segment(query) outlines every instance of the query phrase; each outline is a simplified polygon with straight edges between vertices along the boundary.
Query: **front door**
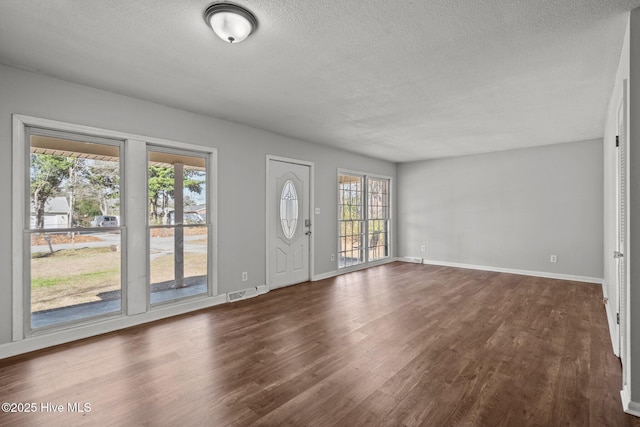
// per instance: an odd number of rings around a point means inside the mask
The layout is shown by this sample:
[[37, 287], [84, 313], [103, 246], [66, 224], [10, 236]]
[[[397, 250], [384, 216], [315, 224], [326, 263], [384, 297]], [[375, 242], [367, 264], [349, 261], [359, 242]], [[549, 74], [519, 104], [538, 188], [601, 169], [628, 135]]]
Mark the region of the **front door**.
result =
[[310, 237], [311, 233], [309, 192], [310, 184], [310, 166], [286, 161], [270, 159], [268, 163], [268, 189], [267, 194], [268, 208], [268, 262], [269, 288], [272, 289], [310, 280]]

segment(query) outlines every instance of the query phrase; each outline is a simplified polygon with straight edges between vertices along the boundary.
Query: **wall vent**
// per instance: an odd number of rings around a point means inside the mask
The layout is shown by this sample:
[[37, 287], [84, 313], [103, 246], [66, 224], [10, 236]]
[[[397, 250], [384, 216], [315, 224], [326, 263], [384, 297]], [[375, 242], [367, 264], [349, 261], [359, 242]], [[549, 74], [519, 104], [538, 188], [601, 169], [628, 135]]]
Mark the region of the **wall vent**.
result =
[[417, 257], [404, 257], [404, 261], [414, 263], [422, 264], [423, 262], [423, 258]]
[[252, 288], [251, 288], [239, 291], [227, 293], [227, 301], [229, 302], [233, 302], [253, 297], [258, 295], [258, 292], [256, 287]]
[[231, 302], [238, 300], [243, 299], [246, 292], [247, 291], [239, 291], [237, 292], [233, 292], [228, 294], [228, 301]]

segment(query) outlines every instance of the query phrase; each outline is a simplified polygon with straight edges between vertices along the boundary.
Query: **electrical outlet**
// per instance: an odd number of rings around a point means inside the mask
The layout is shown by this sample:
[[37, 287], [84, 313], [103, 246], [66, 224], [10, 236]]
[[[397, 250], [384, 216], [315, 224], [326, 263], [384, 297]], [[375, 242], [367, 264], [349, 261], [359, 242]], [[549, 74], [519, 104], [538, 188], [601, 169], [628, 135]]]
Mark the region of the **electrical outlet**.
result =
[[242, 280], [243, 282], [248, 280], [248, 272], [242, 272]]
[[421, 252], [426, 252], [426, 245], [422, 245], [420, 248]]
[[335, 261], [335, 254], [331, 254], [330, 256], [330, 260], [333, 261]]
[[550, 255], [550, 262], [553, 263], [557, 263], [557, 255]]

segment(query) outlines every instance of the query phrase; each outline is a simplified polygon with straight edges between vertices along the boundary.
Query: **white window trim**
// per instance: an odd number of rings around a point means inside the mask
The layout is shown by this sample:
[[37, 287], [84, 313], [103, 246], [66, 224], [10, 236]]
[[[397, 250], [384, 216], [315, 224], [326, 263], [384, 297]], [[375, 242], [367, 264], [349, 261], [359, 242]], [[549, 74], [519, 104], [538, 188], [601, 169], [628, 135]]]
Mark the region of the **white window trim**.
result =
[[[218, 254], [217, 231], [218, 212], [217, 203], [218, 184], [217, 175], [217, 149], [203, 146], [81, 125], [18, 114], [13, 114], [12, 119], [12, 232], [12, 296], [12, 343], [0, 345], [0, 358], [51, 346], [116, 330], [220, 304], [226, 302], [226, 295], [218, 295]], [[91, 323], [80, 323], [64, 329], [45, 331], [41, 334], [30, 336], [26, 335], [24, 290], [25, 270], [28, 262], [24, 258], [25, 243], [24, 232], [24, 220], [26, 216], [24, 198], [25, 190], [26, 158], [25, 139], [27, 127], [45, 128], [65, 132], [78, 133], [107, 138], [125, 140], [125, 173], [131, 185], [127, 186], [127, 198], [131, 199], [143, 190], [143, 208], [146, 213], [146, 179], [142, 180], [142, 185], [134, 178], [136, 169], [146, 171], [136, 163], [136, 159], [146, 159], [146, 144], [170, 147], [209, 154], [211, 172], [207, 191], [210, 208], [207, 215], [210, 228], [210, 250], [209, 259], [214, 270], [210, 277], [210, 296], [195, 300], [180, 301], [176, 304], [152, 310], [147, 310], [146, 274], [140, 277], [132, 273], [133, 265], [146, 263], [123, 262], [123, 267], [128, 269], [127, 275], [126, 310], [120, 317], [99, 319]], [[126, 203], [128, 222], [124, 228], [129, 249], [140, 239], [139, 233], [146, 237], [146, 227], [132, 226], [134, 220], [132, 203]], [[142, 221], [146, 226], [146, 218], [143, 214]], [[129, 257], [136, 252], [129, 250]], [[139, 286], [140, 280], [145, 285]]]
[[[385, 179], [389, 181], [389, 215], [388, 219], [389, 223], [388, 250], [390, 254], [386, 257], [373, 261], [368, 261], [368, 249], [365, 253], [365, 261], [355, 265], [340, 268], [338, 264], [337, 271], [341, 274], [391, 262], [394, 261], [394, 248], [392, 243], [395, 235], [395, 231], [393, 219], [393, 177], [385, 175], [349, 169], [338, 168], [336, 175], [336, 192], [340, 174], [359, 176], [363, 178], [364, 190], [363, 210], [366, 212], [365, 216], [362, 220], [366, 223], [365, 230], [365, 239], [368, 243], [369, 236], [368, 229], [368, 178]], [[340, 228], [339, 224], [340, 218], [340, 208], [337, 195], [336, 200], [337, 239], [336, 254], [338, 254], [335, 261], [339, 263], [340, 245]]]

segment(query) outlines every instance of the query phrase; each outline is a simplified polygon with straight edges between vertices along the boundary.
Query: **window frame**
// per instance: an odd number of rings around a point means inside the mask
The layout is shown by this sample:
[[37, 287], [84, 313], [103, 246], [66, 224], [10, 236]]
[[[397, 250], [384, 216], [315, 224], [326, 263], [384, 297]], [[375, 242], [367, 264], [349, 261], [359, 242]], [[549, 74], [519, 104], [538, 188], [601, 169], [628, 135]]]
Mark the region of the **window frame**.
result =
[[[338, 168], [336, 176], [336, 189], [337, 193], [336, 202], [337, 207], [336, 211], [337, 227], [337, 271], [344, 272], [354, 271], [374, 265], [383, 264], [388, 262], [393, 259], [393, 246], [392, 244], [394, 231], [393, 222], [393, 177], [385, 175], [353, 170], [348, 169]], [[341, 175], [348, 175], [361, 178], [363, 183], [363, 203], [362, 207], [363, 211], [363, 218], [359, 220], [364, 223], [364, 238], [366, 246], [364, 249], [364, 260], [356, 264], [340, 267], [340, 243], [341, 237], [340, 199], [339, 188]], [[374, 260], [369, 259], [370, 244], [369, 221], [369, 178], [386, 180], [388, 187], [388, 203], [387, 207], [388, 213], [386, 220], [388, 222], [387, 245], [387, 255]]]
[[[23, 241], [22, 254], [23, 262], [22, 289], [23, 299], [22, 304], [23, 314], [24, 336], [27, 337], [80, 326], [107, 318], [121, 317], [127, 310], [127, 276], [126, 261], [127, 257], [126, 238], [126, 178], [125, 139], [101, 136], [90, 133], [83, 133], [65, 129], [53, 129], [36, 125], [26, 125], [24, 129], [23, 148], [23, 186], [22, 198], [23, 208], [22, 227]], [[31, 229], [31, 208], [30, 187], [31, 183], [30, 164], [31, 144], [30, 140], [32, 135], [64, 139], [73, 141], [107, 145], [118, 147], [119, 186], [120, 218], [119, 226], [113, 227], [102, 227], [102, 231], [120, 231], [120, 310], [107, 313], [88, 316], [81, 319], [61, 322], [36, 328], [33, 328], [32, 319], [31, 246], [31, 237], [34, 233], [46, 231], [53, 232], [65, 232], [91, 230], [91, 228], [55, 228]]]
[[[11, 258], [11, 291], [10, 295], [11, 325], [10, 331], [12, 344], [9, 355], [47, 347], [147, 323], [152, 321], [222, 304], [228, 302], [226, 293], [218, 294], [218, 187], [218, 149], [212, 145], [190, 143], [135, 134], [79, 124], [14, 113], [12, 119], [11, 155], [12, 159], [11, 182], [5, 184], [10, 188]], [[126, 223], [122, 239], [122, 252], [126, 251], [122, 269], [127, 272], [126, 285], [122, 315], [96, 319], [60, 328], [42, 330], [32, 335], [27, 329], [24, 286], [25, 266], [25, 200], [26, 152], [26, 130], [28, 126], [124, 141], [124, 149], [121, 156], [127, 160], [121, 166], [127, 182], [120, 185], [126, 186], [126, 200], [121, 200], [121, 216]], [[138, 166], [146, 161], [146, 143], [155, 145], [208, 153], [210, 157], [209, 176], [210, 187], [206, 191], [211, 209], [208, 211], [210, 250], [208, 256], [214, 272], [210, 275], [210, 296], [160, 307], [151, 311], [147, 305], [144, 254], [146, 250], [146, 202], [146, 170]]]
[[[208, 297], [214, 296], [216, 291], [214, 278], [214, 263], [218, 258], [213, 256], [213, 221], [216, 217], [208, 212], [215, 210], [215, 206], [210, 206], [212, 202], [212, 190], [213, 180], [211, 174], [211, 169], [213, 153], [205, 150], [199, 150], [192, 148], [174, 148], [166, 145], [154, 143], [147, 143], [145, 148], [146, 162], [145, 166], [146, 174], [145, 186], [148, 192], [145, 195], [146, 212], [145, 219], [145, 231], [147, 240], [146, 249], [146, 278], [147, 310], [149, 311], [161, 307], [169, 306], [191, 300], [197, 300]], [[149, 155], [151, 151], [161, 153], [201, 157], [205, 159], [206, 176], [205, 193], [207, 212], [205, 223], [200, 225], [162, 225], [151, 225], [149, 221], [150, 214], [148, 197], [149, 179], [148, 169], [149, 165]], [[174, 228], [178, 226], [182, 228], [195, 227], [207, 227], [207, 290], [205, 293], [152, 303], [151, 300], [151, 265], [150, 261], [151, 241], [151, 234], [150, 230], [156, 228]]]
[[[370, 175], [366, 176], [366, 197], [367, 219], [367, 243], [370, 244], [371, 240], [370, 230], [371, 222], [380, 222], [385, 223], [386, 228], [385, 233], [385, 245], [378, 245], [374, 248], [382, 248], [386, 251], [386, 255], [370, 260], [370, 254], [373, 248], [373, 247], [367, 245], [367, 262], [374, 262], [390, 258], [391, 256], [390, 240], [391, 232], [391, 220], [390, 216], [391, 212], [391, 179]], [[381, 181], [386, 183], [386, 205], [374, 206], [378, 209], [382, 208], [383, 212], [387, 212], [385, 216], [381, 218], [371, 218], [370, 211], [371, 207], [370, 200], [371, 196], [370, 191], [370, 181], [373, 180]]]
[[[342, 253], [342, 240], [345, 239], [345, 247], [347, 236], [351, 236], [352, 240], [354, 235], [353, 228], [356, 222], [362, 224], [358, 226], [363, 229], [356, 235], [361, 240], [367, 243], [367, 232], [366, 211], [367, 207], [366, 200], [366, 176], [361, 174], [349, 173], [342, 173], [338, 172], [338, 236], [338, 268], [340, 269], [358, 266], [367, 263], [366, 252], [366, 243], [364, 249], [358, 245], [357, 254], [358, 252], [357, 262], [347, 265], [346, 260], [344, 266], [340, 267], [340, 261]], [[355, 206], [360, 208], [361, 214], [358, 218], [352, 218], [346, 219], [340, 218], [342, 204], [340, 203], [341, 199], [340, 188], [340, 176], [347, 176], [360, 179], [360, 203]], [[351, 234], [342, 234], [342, 225], [345, 224], [345, 231], [348, 223], [351, 223]], [[348, 253], [345, 248], [344, 255]], [[354, 251], [352, 246], [350, 253]]]

